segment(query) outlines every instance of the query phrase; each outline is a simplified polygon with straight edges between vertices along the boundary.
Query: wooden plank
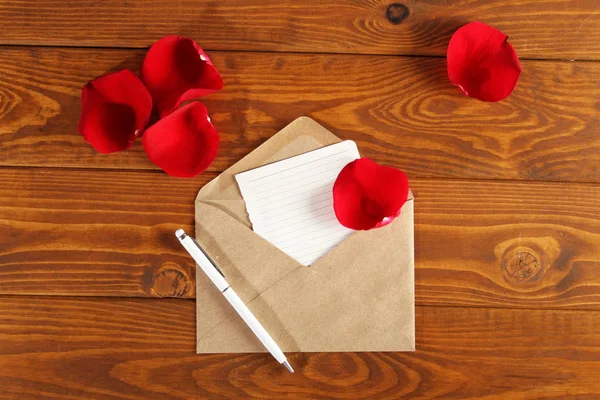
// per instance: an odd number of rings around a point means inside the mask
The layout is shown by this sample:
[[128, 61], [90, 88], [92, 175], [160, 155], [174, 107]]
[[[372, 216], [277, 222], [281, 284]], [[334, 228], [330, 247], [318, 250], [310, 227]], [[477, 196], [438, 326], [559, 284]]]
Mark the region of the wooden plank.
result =
[[444, 55], [449, 38], [458, 27], [473, 20], [479, 20], [497, 27], [507, 33], [521, 58], [600, 59], [600, 11], [595, 0], [517, 0], [509, 2], [498, 0], [451, 1], [443, 2], [421, 1], [394, 2], [381, 0], [365, 1], [358, 0], [324, 1], [308, 4], [299, 0], [279, 1], [273, 0], [213, 2], [209, 0], [157, 1], [153, 0], [97, 1], [16, 0], [0, 3], [0, 20], [10, 21], [10, 27], [0, 32], [0, 44], [79, 46], [145, 47], [162, 36], [176, 34], [193, 37], [205, 48], [215, 50], [241, 50], [420, 55]]
[[0, 243], [0, 293], [57, 294], [104, 296], [163, 296], [186, 297], [194, 296], [194, 264], [176, 241], [173, 233], [179, 226], [193, 233], [195, 193], [216, 174], [204, 174], [195, 179], [175, 179], [162, 174], [146, 173], [133, 173], [32, 169], [0, 169], [1, 191], [0, 223], [2, 233]]
[[[103, 296], [141, 296], [194, 297], [194, 265], [172, 234], [179, 226], [193, 232], [193, 203], [197, 190], [216, 175], [206, 174], [190, 180], [172, 178], [159, 173], [58, 170], [54, 169], [4, 169], [0, 172], [0, 294], [21, 294]], [[416, 300], [419, 305], [442, 305], [533, 308], [600, 309], [600, 197], [600, 185], [412, 179], [411, 185], [416, 197]]]
[[367, 399], [430, 398], [505, 398], [516, 399], [567, 398], [595, 398], [600, 395], [600, 381], [596, 378], [600, 367], [600, 313], [576, 311], [485, 309], [422, 307], [416, 309], [417, 353], [309, 353], [288, 355], [297, 372], [290, 375], [267, 354], [233, 354], [195, 355], [195, 309], [192, 301], [74, 298], [2, 297], [0, 303], [0, 391], [4, 398], [35, 399], [186, 399], [190, 398]]
[[[231, 165], [297, 117], [309, 115], [343, 138], [356, 140], [363, 155], [403, 169], [413, 177], [437, 177], [600, 182], [600, 116], [597, 103], [600, 96], [600, 63], [525, 61], [523, 76], [514, 92], [505, 102], [485, 103], [465, 97], [447, 81], [445, 60], [432, 58], [332, 55], [311, 55], [217, 52], [210, 54], [225, 78], [225, 90], [204, 98], [222, 138], [220, 152], [210, 170], [220, 171]], [[81, 85], [95, 76], [123, 67], [138, 68], [143, 58], [143, 51], [82, 49], [10, 48], [0, 48], [0, 90], [5, 100], [0, 111], [0, 165], [135, 169], [153, 169], [139, 141], [130, 150], [108, 156], [96, 153], [77, 133]]]

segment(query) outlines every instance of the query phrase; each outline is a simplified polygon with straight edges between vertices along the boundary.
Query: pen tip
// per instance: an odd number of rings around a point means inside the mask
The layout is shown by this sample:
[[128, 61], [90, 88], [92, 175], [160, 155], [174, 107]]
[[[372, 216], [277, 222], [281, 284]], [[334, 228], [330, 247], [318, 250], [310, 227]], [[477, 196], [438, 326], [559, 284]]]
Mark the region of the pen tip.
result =
[[185, 231], [182, 229], [177, 229], [175, 233], [176, 237], [178, 237], [180, 239], [184, 238], [186, 235]]
[[294, 373], [294, 371], [290, 364], [289, 364], [287, 360], [283, 361], [282, 363], [287, 369], [290, 373]]

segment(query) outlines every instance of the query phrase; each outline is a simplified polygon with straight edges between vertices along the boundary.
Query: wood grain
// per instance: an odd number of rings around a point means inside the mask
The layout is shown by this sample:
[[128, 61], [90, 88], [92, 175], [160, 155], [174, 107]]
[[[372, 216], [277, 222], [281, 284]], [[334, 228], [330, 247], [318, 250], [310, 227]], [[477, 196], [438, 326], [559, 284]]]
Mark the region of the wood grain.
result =
[[310, 2], [266, 0], [217, 2], [208, 0], [156, 1], [152, 0], [87, 1], [71, 0], [15, 0], [0, 3], [0, 19], [9, 23], [8, 27], [0, 32], [0, 44], [75, 46], [146, 47], [162, 36], [176, 34], [193, 37], [206, 49], [380, 54], [429, 55], [445, 55], [447, 43], [455, 29], [468, 22], [479, 19], [506, 32], [521, 58], [600, 59], [600, 11], [596, 0], [514, 0], [509, 2], [498, 0], [415, 1], [351, 0]]
[[[50, 169], [5, 169], [0, 170], [0, 288], [0, 294], [32, 294], [49, 295], [194, 297], [194, 265], [172, 234], [179, 226], [193, 232], [193, 202], [197, 191], [215, 174], [206, 174], [190, 180], [171, 178], [161, 173], [90, 171]], [[412, 179], [411, 185], [416, 197], [416, 299], [418, 305], [441, 305], [532, 308], [600, 309], [600, 204], [600, 185]]]
[[[465, 97], [448, 82], [444, 59], [429, 58], [333, 55], [311, 55], [215, 52], [211, 54], [225, 81], [225, 89], [204, 99], [222, 139], [219, 155], [211, 167], [211, 171], [220, 171], [231, 165], [297, 117], [307, 114], [343, 138], [356, 140], [363, 155], [407, 171], [413, 177], [438, 177], [600, 182], [600, 63], [572, 62], [523, 61], [524, 72], [515, 91], [505, 102], [485, 103]], [[96, 153], [77, 133], [81, 85], [95, 76], [124, 67], [139, 68], [144, 51], [82, 49], [16, 48], [0, 48], [0, 165], [43, 166], [126, 169], [153, 169], [139, 141], [130, 150], [108, 156]]]
[[161, 173], [102, 173], [80, 170], [76, 171], [33, 169], [0, 169], [1, 188], [0, 223], [2, 233], [0, 246], [0, 293], [56, 294], [116, 296], [146, 296], [189, 297], [194, 295], [194, 264], [175, 239], [173, 232], [180, 227], [192, 233], [194, 221], [194, 199], [198, 189], [216, 175], [205, 174], [193, 179], [175, 179]]
[[288, 355], [297, 372], [290, 375], [266, 354], [235, 354], [195, 355], [195, 309], [192, 301], [163, 300], [43, 298], [37, 297], [0, 297], [0, 395], [4, 398], [35, 399], [195, 399], [206, 398], [319, 399], [478, 398], [535, 399], [594, 398], [600, 395], [600, 382], [597, 378], [600, 367], [600, 313], [596, 312], [420, 307], [416, 309], [417, 353], [310, 353]]

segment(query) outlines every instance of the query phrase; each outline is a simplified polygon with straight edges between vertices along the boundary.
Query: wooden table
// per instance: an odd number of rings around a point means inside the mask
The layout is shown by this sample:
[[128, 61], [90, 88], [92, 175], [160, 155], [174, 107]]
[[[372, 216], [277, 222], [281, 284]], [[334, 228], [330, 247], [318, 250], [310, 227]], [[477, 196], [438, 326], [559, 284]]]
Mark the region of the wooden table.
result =
[[[577, 399], [600, 398], [600, 3], [596, 0], [441, 1], [323, 0], [309, 5], [302, 1], [115, 0], [115, 1], [0, 0], [0, 245], [0, 399], [191, 399], [198, 398], [375, 399], [420, 398]], [[177, 226], [193, 231], [193, 200], [199, 188], [300, 115], [309, 115], [342, 138], [355, 140], [365, 157], [406, 170], [416, 197], [416, 353], [355, 353], [292, 354], [297, 373], [290, 375], [265, 354], [195, 355], [194, 266], [172, 235]], [[193, 37], [207, 50], [225, 80], [225, 89], [204, 99], [222, 139], [219, 155], [208, 171], [193, 179], [172, 179], [149, 162], [139, 141], [128, 151], [107, 156], [96, 153], [77, 133], [81, 86], [97, 75], [125, 67], [138, 70], [148, 45], [168, 33]], [[523, 73], [514, 93], [501, 103], [483, 103], [463, 96], [447, 79], [444, 56], [449, 37], [460, 25], [481, 19], [507, 32], [522, 61]]]

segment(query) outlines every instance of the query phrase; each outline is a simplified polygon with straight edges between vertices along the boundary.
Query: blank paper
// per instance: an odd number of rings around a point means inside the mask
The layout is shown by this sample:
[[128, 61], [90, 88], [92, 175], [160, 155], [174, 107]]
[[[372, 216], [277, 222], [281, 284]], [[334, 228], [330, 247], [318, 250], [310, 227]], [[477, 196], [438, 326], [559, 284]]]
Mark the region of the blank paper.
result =
[[356, 145], [352, 140], [343, 142], [235, 175], [254, 231], [259, 235], [302, 264], [308, 266], [339, 244], [354, 231], [343, 226], [338, 221], [334, 213], [332, 191], [333, 185], [341, 169], [350, 162], [360, 157]]

